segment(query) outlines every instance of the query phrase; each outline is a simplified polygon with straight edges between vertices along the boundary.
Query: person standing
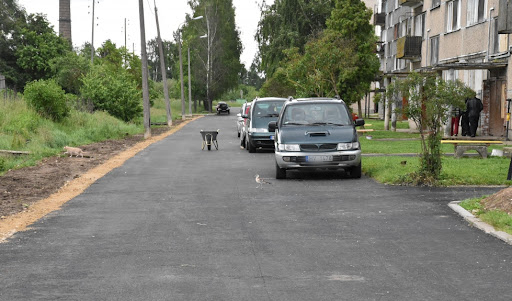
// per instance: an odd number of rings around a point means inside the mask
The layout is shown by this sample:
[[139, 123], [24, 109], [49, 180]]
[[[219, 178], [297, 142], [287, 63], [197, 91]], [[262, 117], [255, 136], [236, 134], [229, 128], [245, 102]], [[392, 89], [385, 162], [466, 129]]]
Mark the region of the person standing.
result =
[[459, 123], [462, 112], [460, 108], [453, 108], [451, 114], [451, 126], [450, 135], [452, 136], [456, 136], [458, 135], [459, 127]]
[[483, 109], [483, 105], [480, 99], [476, 97], [472, 97], [474, 98], [469, 99], [466, 104], [467, 106], [467, 110], [469, 125], [469, 134], [471, 137], [475, 137], [480, 115], [480, 113]]

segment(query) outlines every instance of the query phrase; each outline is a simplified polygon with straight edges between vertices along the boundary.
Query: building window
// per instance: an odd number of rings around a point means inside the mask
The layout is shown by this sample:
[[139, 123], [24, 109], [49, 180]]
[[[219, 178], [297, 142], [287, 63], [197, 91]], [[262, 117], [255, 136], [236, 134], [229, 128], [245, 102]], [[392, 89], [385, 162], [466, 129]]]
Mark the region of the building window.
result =
[[441, 0], [432, 0], [432, 4], [431, 8], [435, 8], [440, 6], [441, 2]]
[[458, 0], [455, 0], [447, 2], [446, 19], [446, 31], [449, 32], [454, 31], [460, 29], [460, 1]]
[[482, 22], [485, 20], [486, 0], [468, 0], [467, 9], [467, 24], [468, 26]]
[[416, 36], [420, 36], [424, 38], [425, 19], [425, 13], [418, 15], [415, 18], [414, 23], [414, 35]]
[[439, 59], [439, 36], [434, 37], [430, 38], [430, 65], [435, 65], [438, 63]]

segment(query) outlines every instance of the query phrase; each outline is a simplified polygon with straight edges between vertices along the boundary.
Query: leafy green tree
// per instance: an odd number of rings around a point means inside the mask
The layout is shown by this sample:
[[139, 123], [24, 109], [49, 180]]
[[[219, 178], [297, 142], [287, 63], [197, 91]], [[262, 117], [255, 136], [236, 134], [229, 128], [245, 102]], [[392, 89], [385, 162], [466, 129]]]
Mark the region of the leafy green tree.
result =
[[79, 55], [74, 52], [70, 51], [63, 56], [52, 59], [50, 63], [52, 72], [54, 75], [58, 84], [68, 93], [72, 93], [78, 95], [82, 84], [81, 79], [90, 69], [90, 60], [83, 56]]
[[275, 0], [271, 6], [263, 4], [261, 16], [258, 26], [256, 37], [259, 46], [259, 56], [261, 60], [260, 70], [264, 72], [267, 78], [270, 78], [281, 64], [286, 58], [286, 56], [283, 51], [290, 48], [297, 47], [300, 54], [303, 54], [305, 44], [313, 36], [319, 33], [326, 28], [326, 20], [331, 16], [331, 12], [335, 4], [335, 0]]
[[13, 37], [19, 36], [21, 29], [25, 23], [26, 13], [20, 8], [15, 0], [0, 1], [0, 73], [5, 76], [7, 86], [17, 89], [22, 87], [26, 81], [26, 78], [19, 78], [23, 73], [21, 69], [16, 63], [17, 59], [15, 54], [16, 44]]
[[353, 65], [350, 72], [345, 72], [344, 76], [339, 77], [337, 85], [339, 94], [346, 102], [353, 103], [360, 100], [370, 89], [370, 85], [379, 69], [380, 65], [378, 58], [375, 54], [375, 50], [377, 39], [375, 35], [374, 26], [369, 22], [373, 12], [365, 6], [366, 4], [362, 0], [336, 0], [335, 8], [332, 12], [330, 17], [327, 21], [327, 27], [330, 31], [338, 33], [340, 38], [349, 42], [354, 48], [353, 54], [354, 59], [357, 63]]
[[306, 44], [304, 55], [300, 55], [297, 48], [289, 49], [286, 53], [289, 59], [287, 69], [287, 73], [288, 79], [292, 82], [295, 87], [297, 96], [305, 97], [316, 96], [320, 97], [340, 95], [343, 98], [342, 88], [340, 83], [348, 79], [356, 76], [358, 62], [355, 47], [353, 42], [342, 37], [338, 32], [330, 30], [325, 30], [318, 39], [313, 40]]
[[46, 118], [49, 118], [55, 121], [59, 121], [66, 117], [69, 113], [69, 108], [66, 103], [65, 91], [57, 84], [55, 80], [51, 79], [49, 80], [38, 80], [27, 84], [24, 93], [24, 97], [30, 107], [34, 108], [40, 115]]
[[296, 95], [295, 87], [289, 79], [285, 69], [283, 68], [278, 68], [271, 77], [267, 79], [260, 90], [260, 97], [270, 97], [272, 96], [277, 97], [287, 97]]
[[[190, 0], [189, 4], [192, 9], [194, 15], [201, 15], [205, 17], [201, 20], [188, 22], [183, 31], [184, 49], [185, 59], [187, 46], [193, 51], [191, 62], [194, 84], [192, 86], [201, 90], [193, 90], [195, 95], [207, 100], [210, 110], [212, 100], [218, 98], [225, 92], [238, 85], [241, 71], [243, 66], [240, 62], [240, 56], [242, 49], [242, 45], [240, 39], [240, 34], [235, 25], [235, 13], [232, 0]], [[208, 34], [207, 38], [201, 39], [198, 38], [204, 34]]]
[[137, 84], [127, 70], [121, 69], [114, 71], [104, 64], [100, 64], [92, 67], [91, 71], [83, 78], [83, 85], [80, 90], [83, 97], [92, 101], [96, 110], [102, 110], [107, 112], [113, 116], [124, 121], [130, 121], [140, 116], [142, 112], [141, 92], [137, 88]]
[[64, 55], [71, 50], [71, 46], [67, 40], [59, 36], [54, 32], [52, 27], [43, 15], [38, 14], [34, 15], [32, 14], [27, 17], [27, 24], [20, 30], [20, 35], [15, 37], [16, 45], [15, 57], [16, 56], [18, 65], [28, 77], [28, 80], [46, 79], [52, 77], [50, 61], [55, 58]]
[[415, 184], [426, 185], [435, 185], [440, 175], [442, 169], [441, 148], [440, 142], [442, 135], [442, 127], [448, 120], [448, 112], [452, 106], [457, 107], [464, 107], [464, 100], [475, 96], [475, 92], [459, 81], [445, 81], [437, 75], [432, 73], [412, 73], [405, 79], [396, 79], [392, 84], [388, 86], [386, 93], [389, 99], [399, 102], [404, 97], [408, 100], [407, 104], [401, 108], [402, 113], [406, 115], [409, 119], [413, 120], [420, 132], [421, 139], [422, 151], [420, 158], [420, 167], [418, 171], [410, 175], [410, 181]]

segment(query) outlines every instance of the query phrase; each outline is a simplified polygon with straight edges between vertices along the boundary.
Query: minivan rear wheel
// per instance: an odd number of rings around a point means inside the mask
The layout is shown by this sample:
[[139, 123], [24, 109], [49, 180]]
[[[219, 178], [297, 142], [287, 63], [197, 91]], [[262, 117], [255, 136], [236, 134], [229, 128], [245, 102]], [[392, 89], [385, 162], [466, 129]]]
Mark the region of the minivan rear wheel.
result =
[[276, 161], [276, 179], [286, 179], [286, 169], [282, 168], [279, 167]]

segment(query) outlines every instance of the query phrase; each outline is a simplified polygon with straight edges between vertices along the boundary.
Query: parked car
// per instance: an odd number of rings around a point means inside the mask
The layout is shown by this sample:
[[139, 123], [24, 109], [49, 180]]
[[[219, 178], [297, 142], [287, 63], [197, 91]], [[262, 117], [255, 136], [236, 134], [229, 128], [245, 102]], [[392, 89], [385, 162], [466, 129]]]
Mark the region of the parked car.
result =
[[241, 147], [245, 148], [246, 144], [245, 140], [246, 134], [245, 136], [246, 126], [247, 121], [248, 123], [247, 116], [249, 114], [252, 103], [253, 102], [249, 102], [244, 105], [246, 105], [243, 111], [241, 116], [243, 120], [240, 131], [240, 143]]
[[218, 115], [219, 114], [223, 112], [228, 112], [226, 113], [230, 114], [230, 109], [227, 103], [225, 102], [218, 102], [216, 109]]
[[348, 172], [352, 178], [361, 178], [361, 149], [357, 132], [355, 127], [364, 125], [364, 119], [353, 120], [350, 112], [343, 100], [332, 98], [304, 98], [287, 101], [284, 105], [277, 121], [270, 122], [268, 126], [269, 132], [275, 132], [275, 145], [276, 179], [286, 179], [286, 170], [309, 170], [326, 169], [330, 170], [343, 169]]
[[237, 132], [239, 138], [241, 136], [241, 132], [245, 122], [244, 123], [245, 119], [242, 116], [242, 114], [245, 114], [246, 108], [248, 103], [247, 102], [243, 104], [242, 105], [242, 106], [239, 113], [237, 113], [237, 119], [236, 123], [237, 127]]
[[274, 149], [274, 133], [270, 133], [268, 130], [268, 123], [272, 121], [276, 121], [279, 115], [279, 113], [286, 99], [286, 98], [267, 97], [265, 98], [257, 98], [253, 100], [249, 113], [242, 116], [248, 119], [245, 125], [245, 136], [244, 140], [246, 149], [251, 153], [255, 153], [257, 149]]

